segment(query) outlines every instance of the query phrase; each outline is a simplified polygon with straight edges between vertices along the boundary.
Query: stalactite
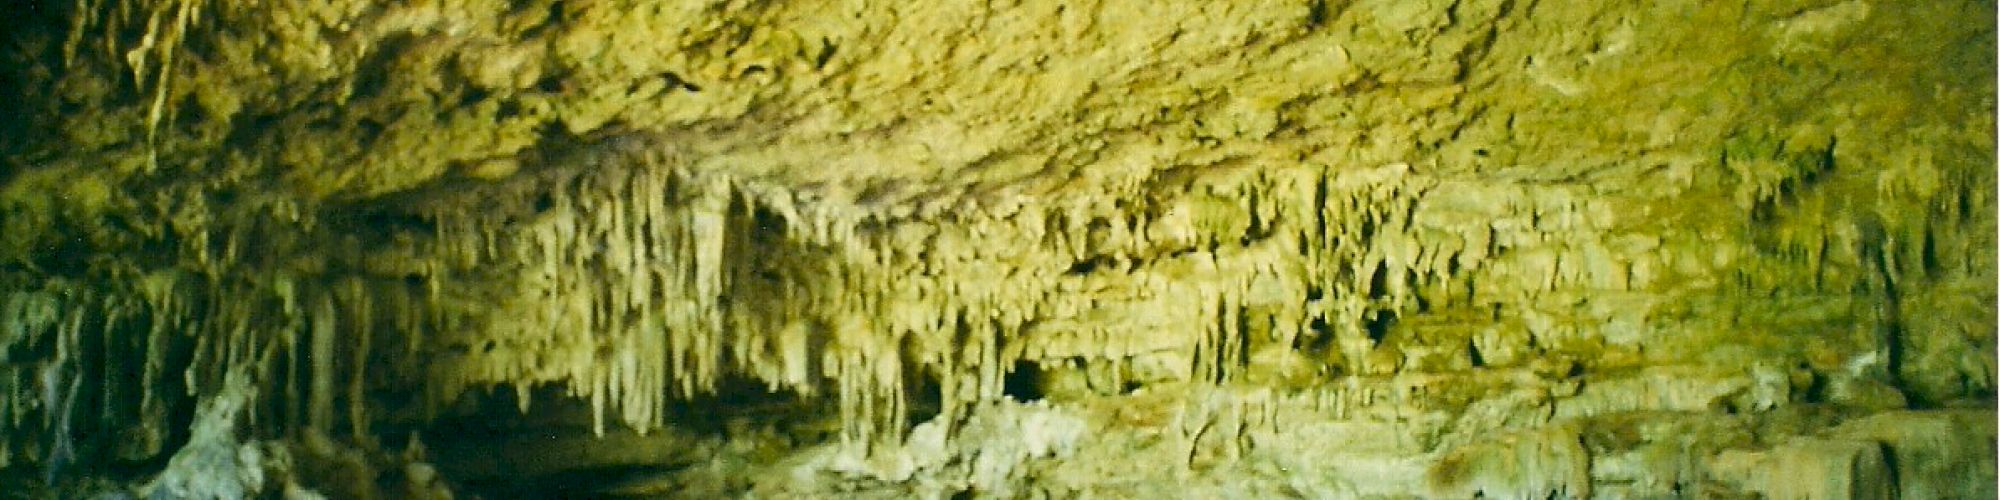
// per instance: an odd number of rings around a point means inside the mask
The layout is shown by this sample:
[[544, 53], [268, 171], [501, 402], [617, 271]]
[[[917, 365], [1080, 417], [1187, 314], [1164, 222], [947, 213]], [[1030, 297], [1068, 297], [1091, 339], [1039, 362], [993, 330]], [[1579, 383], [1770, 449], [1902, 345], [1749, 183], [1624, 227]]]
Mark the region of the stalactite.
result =
[[345, 384], [346, 397], [344, 401], [348, 414], [349, 430], [356, 440], [368, 440], [372, 435], [368, 430], [369, 421], [366, 388], [371, 365], [370, 355], [374, 350], [375, 311], [372, 299], [373, 294], [361, 279], [347, 279], [337, 285], [336, 293], [342, 294], [341, 300], [349, 314], [349, 329], [355, 340], [347, 346], [351, 360], [345, 373], [347, 379]]
[[324, 433], [330, 431], [334, 424], [334, 385], [338, 376], [336, 361], [338, 334], [338, 309], [331, 294], [319, 294], [314, 302], [308, 316], [310, 327], [305, 362], [308, 367], [306, 394], [308, 403], [306, 423], [309, 430]]
[[[555, 182], [546, 211], [514, 228], [477, 216], [439, 216], [436, 254], [458, 269], [492, 268], [494, 256], [509, 255], [523, 266], [514, 303], [542, 305], [498, 315], [490, 333], [459, 337], [470, 352], [431, 367], [436, 375], [458, 379], [432, 397], [453, 399], [457, 386], [559, 382], [590, 403], [600, 431], [609, 416], [640, 431], [657, 424], [667, 400], [710, 391], [725, 372], [753, 375], [776, 389], [811, 395], [821, 383], [833, 384], [850, 440], [863, 442], [900, 437], [909, 382], [927, 372], [939, 380], [945, 416], [1001, 395], [1004, 377], [1033, 352], [1100, 352], [1105, 376], [1124, 378], [1123, 359], [1154, 349], [1180, 349], [1200, 381], [1223, 382], [1236, 378], [1250, 353], [1268, 342], [1288, 346], [1315, 318], [1348, 330], [1380, 311], [1408, 308], [1427, 281], [1449, 273], [1461, 250], [1441, 251], [1402, 235], [1421, 189], [1401, 166], [1343, 172], [1312, 166], [1201, 178], [1209, 187], [1155, 199], [1167, 192], [1128, 191], [1115, 203], [1047, 203], [1045, 212], [1003, 203], [960, 213], [957, 225], [838, 209], [788, 192], [641, 162]], [[1126, 323], [1024, 340], [1023, 329], [1133, 301], [1087, 285], [1115, 275], [1154, 276], [1165, 286], [1192, 291], [1204, 305], [1185, 324]], [[1314, 316], [1291, 313], [1300, 306], [1275, 303], [1314, 288], [1361, 307], [1330, 307]], [[1163, 335], [1134, 329], [1195, 327], [1183, 341], [1134, 341]], [[773, 280], [747, 289], [748, 269], [762, 266]], [[1074, 276], [1051, 272], [1084, 262], [1095, 269]], [[467, 252], [465, 240], [515, 252]], [[1351, 302], [1353, 291], [1384, 290], [1376, 300]], [[1055, 252], [1024, 247], [1054, 237]], [[1158, 274], [1152, 268], [1169, 264], [1190, 274]], [[1210, 250], [1182, 250], [1204, 237]]]
[[[1008, 376], [1025, 363], [1073, 367], [1093, 390], [1112, 392], [1159, 381], [1223, 385], [1272, 373], [1390, 376], [1422, 366], [1435, 348], [1393, 320], [1427, 310], [1479, 307], [1528, 331], [1504, 336], [1457, 332], [1443, 344], [1475, 347], [1491, 362], [1520, 362], [1519, 350], [1563, 348], [1598, 336], [1582, 313], [1555, 311], [1497, 311], [1496, 302], [1555, 299], [1578, 290], [1620, 290], [1648, 286], [1681, 260], [1720, 267], [1736, 257], [1717, 251], [1650, 256], [1672, 242], [1611, 234], [1609, 218], [1565, 187], [1488, 185], [1414, 172], [1401, 163], [1374, 167], [1280, 164], [1204, 174], [1105, 194], [1086, 186], [1031, 204], [998, 199], [965, 204], [949, 216], [883, 211], [816, 200], [816, 195], [688, 169], [669, 160], [611, 157], [595, 168], [553, 178], [492, 213], [447, 210], [457, 199], [418, 209], [434, 227], [410, 277], [277, 277], [255, 282], [218, 271], [244, 265], [227, 251], [201, 260], [196, 271], [154, 273], [138, 278], [133, 291], [148, 327], [139, 413], [156, 430], [169, 412], [155, 389], [180, 369], [189, 395], [210, 394], [231, 366], [282, 366], [262, 374], [285, 425], [332, 434], [343, 411], [348, 435], [369, 440], [371, 367], [421, 358], [426, 410], [447, 407], [467, 391], [511, 386], [524, 413], [536, 387], [552, 385], [589, 404], [596, 433], [617, 423], [643, 433], [663, 424], [672, 401], [712, 392], [726, 377], [747, 376], [776, 391], [838, 400], [844, 440], [865, 446], [901, 440], [908, 421], [910, 390], [934, 379], [945, 425], [980, 403], [1004, 398]], [[1833, 244], [1821, 232], [1775, 232], [1785, 257], [1817, 269]], [[85, 325], [71, 309], [37, 321], [15, 304], [8, 328], [58, 328], [68, 336]], [[1883, 270], [1902, 270], [1921, 260], [1922, 244], [1890, 244], [1874, 254]], [[185, 368], [165, 363], [167, 346], [191, 336], [195, 359]], [[1919, 224], [1896, 227], [1898, 243], [1939, 238]], [[1428, 196], [1458, 190], [1493, 203], [1434, 202]], [[190, 300], [192, 289], [226, 290], [246, 300]], [[180, 232], [197, 239], [209, 234], [207, 222], [193, 216]], [[53, 414], [14, 403], [0, 417], [39, 413], [53, 429]], [[1143, 356], [1169, 367], [1138, 376], [1134, 360]], [[1277, 369], [1269, 359], [1312, 366]]]
[[[1115, 396], [1196, 395], [1174, 415], [1190, 470], [1201, 456], [1243, 458], [1273, 429], [1310, 423], [1285, 410], [1299, 398], [1378, 435], [1370, 443], [1435, 462], [1428, 494], [1544, 497], [1590, 493], [1590, 434], [1558, 425], [1522, 432], [1520, 422], [1428, 437], [1404, 424], [1473, 414], [1545, 424], [1651, 412], [1756, 414], [1801, 401], [1883, 409], [1992, 398], [1992, 342], [1989, 123], [1956, 114], [1988, 89], [1934, 68], [1984, 60], [1922, 39], [1870, 44], [1861, 33], [1963, 11], [1743, 5], [1694, 13], [1739, 22], [1751, 36], [1691, 36], [1653, 20], [1689, 12], [1610, 8], [1513, 10], [1507, 1], [1446, 9], [1294, 5], [1279, 9], [1202, 8], [1162, 22], [1096, 22], [1116, 8], [1015, 12], [851, 12], [832, 23], [800, 22], [781, 5], [729, 5], [710, 16], [574, 5], [483, 14], [472, 4], [376, 9], [352, 2], [249, 7], [205, 0], [75, 0], [62, 27], [20, 30], [18, 81], [64, 99], [11, 107], [60, 119], [9, 153], [0, 212], [0, 468], [23, 462], [53, 474], [77, 456], [156, 464], [199, 407], [241, 404], [254, 435], [377, 447], [372, 433], [483, 411], [509, 388], [520, 413], [552, 396], [574, 399], [598, 435], [672, 427], [681, 405], [745, 383], [838, 410], [842, 441], [893, 453], [922, 405], [940, 443], [1016, 398], [1084, 408]], [[1520, 398], [1467, 411], [1467, 397], [1442, 386], [1492, 376], [1525, 378]], [[1942, 40], [1971, 40], [1991, 27], [1924, 22]], [[950, 42], [909, 52], [885, 47], [913, 30]], [[1662, 75], [1687, 79], [1684, 92], [1625, 92]], [[971, 459], [980, 478], [1011, 481], [995, 454]], [[967, 84], [968, 67], [1034, 67]], [[1541, 36], [1573, 19], [1583, 38]], [[1788, 97], [1809, 86], [1838, 104]], [[796, 42], [819, 37], [817, 57]]]

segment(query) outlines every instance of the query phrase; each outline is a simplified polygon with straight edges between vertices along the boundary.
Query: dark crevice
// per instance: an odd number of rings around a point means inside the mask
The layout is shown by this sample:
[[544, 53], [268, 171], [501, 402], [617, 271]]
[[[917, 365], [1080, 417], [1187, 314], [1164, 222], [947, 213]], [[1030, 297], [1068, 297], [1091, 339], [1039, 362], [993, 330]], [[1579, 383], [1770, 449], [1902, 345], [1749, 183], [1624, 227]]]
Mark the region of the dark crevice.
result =
[[537, 215], [548, 213], [555, 208], [555, 204], [554, 197], [552, 192], [545, 191], [538, 194], [532, 205], [532, 212]]
[[465, 86], [466, 90], [459, 95], [458, 107], [470, 107], [475, 106], [492, 95], [487, 91], [476, 86]]
[[828, 38], [822, 37], [822, 46], [818, 52], [814, 57], [814, 70], [820, 70], [825, 68], [837, 51], [837, 46]]
[[553, 94], [560, 93], [568, 88], [561, 73], [544, 75], [535, 81], [532, 86], [535, 91]]
[[658, 495], [676, 481], [674, 474], [698, 462], [710, 448], [749, 433], [775, 432], [782, 446], [810, 446], [834, 440], [838, 427], [823, 424], [832, 413], [827, 399], [810, 400], [768, 390], [764, 384], [740, 377], [725, 377], [713, 393], [669, 404], [661, 427], [643, 436], [621, 426], [610, 426], [601, 437], [592, 432], [592, 412], [587, 401], [570, 396], [557, 387], [540, 387], [530, 392], [529, 411], [521, 413], [512, 389], [468, 394], [451, 413], [413, 430], [425, 441], [440, 472], [455, 480], [460, 492], [483, 498], [614, 498], [635, 495]]
[[1387, 278], [1387, 266], [1378, 265], [1374, 270], [1370, 280], [1367, 297], [1374, 300], [1380, 300], [1386, 298], [1388, 294], [1386, 286]]
[[1397, 322], [1397, 315], [1391, 311], [1375, 311], [1363, 324], [1369, 339], [1375, 344], [1380, 344]]
[[1112, 262], [1110, 258], [1105, 256], [1099, 256], [1079, 261], [1074, 263], [1065, 270], [1066, 275], [1079, 276], [1089, 274], [1101, 268], [1110, 266]]
[[702, 86], [686, 80], [677, 73], [671, 72], [664, 72], [659, 75], [669, 89], [678, 89], [693, 93], [702, 91]]
[[1045, 397], [1040, 387], [1042, 372], [1040, 365], [1034, 362], [1024, 360], [1016, 362], [1012, 370], [1008, 372], [1003, 381], [1003, 395], [1022, 403], [1038, 401]]
[[357, 74], [352, 81], [353, 100], [360, 101], [376, 96], [386, 89], [395, 78], [392, 62], [398, 57], [406, 53], [417, 41], [416, 35], [409, 33], [398, 33], [383, 38], [376, 46], [356, 67]]
[[352, 210], [334, 210], [328, 212], [327, 221], [351, 234], [361, 235], [364, 240], [372, 244], [379, 244], [392, 241], [396, 234], [427, 235], [436, 233], [437, 223], [422, 215], [390, 209], [383, 208], [366, 211]]
[[1305, 346], [1311, 353], [1325, 353], [1331, 350], [1334, 339], [1329, 324], [1324, 317], [1315, 317], [1308, 324], [1307, 335], [1302, 336], [1302, 340], [1307, 341]]
[[[17, 153], [24, 145], [42, 143], [54, 132], [54, 127], [40, 125], [45, 115], [35, 108], [36, 100], [23, 97], [50, 94], [55, 82], [46, 75], [37, 75], [31, 71], [37, 67], [61, 67], [57, 41], [67, 29], [73, 3], [35, 0], [12, 0], [5, 3], [7, 19], [0, 22], [0, 155]], [[0, 163], [0, 183], [9, 179], [16, 166], [10, 163]]]

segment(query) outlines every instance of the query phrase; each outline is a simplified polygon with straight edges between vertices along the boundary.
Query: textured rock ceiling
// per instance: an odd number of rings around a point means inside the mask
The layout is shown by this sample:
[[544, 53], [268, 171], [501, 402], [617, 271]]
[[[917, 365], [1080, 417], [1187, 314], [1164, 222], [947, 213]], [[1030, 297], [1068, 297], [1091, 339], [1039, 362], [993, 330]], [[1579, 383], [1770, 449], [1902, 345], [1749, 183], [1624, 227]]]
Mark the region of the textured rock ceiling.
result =
[[[408, 496], [579, 480], [547, 455], [588, 467], [663, 471], [586, 487], [638, 495], [1103, 495], [1486, 496], [1992, 495], [1995, 296], [1993, 6], [1986, 2], [1528, 2], [1524, 1], [1020, 2], [267, 1], [78, 0], [73, 6], [28, 2], [7, 29], [0, 144], [0, 471], [67, 491], [125, 483], [185, 497], [315, 489], [339, 496]], [[568, 437], [510, 446], [509, 435]]]

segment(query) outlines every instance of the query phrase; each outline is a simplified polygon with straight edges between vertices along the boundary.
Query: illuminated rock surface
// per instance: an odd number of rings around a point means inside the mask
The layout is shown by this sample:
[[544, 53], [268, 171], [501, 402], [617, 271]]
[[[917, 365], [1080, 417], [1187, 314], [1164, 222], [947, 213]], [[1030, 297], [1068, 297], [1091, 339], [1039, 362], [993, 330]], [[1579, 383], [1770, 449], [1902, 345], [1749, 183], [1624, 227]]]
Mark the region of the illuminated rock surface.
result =
[[82, 0], [28, 7], [7, 26], [0, 131], [0, 479], [9, 495], [276, 496], [346, 498], [678, 497], [1437, 498], [1974, 498], [1995, 496], [1994, 6], [1981, 2], [1194, 2], [815, 2]]

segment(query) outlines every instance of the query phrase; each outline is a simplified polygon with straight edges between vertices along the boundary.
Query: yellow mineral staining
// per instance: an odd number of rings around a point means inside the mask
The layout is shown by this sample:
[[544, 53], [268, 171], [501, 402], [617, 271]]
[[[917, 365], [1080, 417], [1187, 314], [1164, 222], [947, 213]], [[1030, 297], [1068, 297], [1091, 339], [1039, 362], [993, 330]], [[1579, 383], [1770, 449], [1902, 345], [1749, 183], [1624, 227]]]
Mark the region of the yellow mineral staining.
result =
[[1429, 472], [1433, 490], [1442, 495], [1456, 497], [1480, 494], [1516, 498], [1548, 497], [1575, 498], [1590, 498], [1589, 453], [1584, 449], [1575, 429], [1558, 426], [1524, 435], [1506, 436], [1481, 445], [1462, 448], [1439, 460]]
[[[1289, 474], [1291, 495], [1487, 497], [1878, 494], [1861, 483], [1913, 476], [1901, 451], [1951, 449], [1881, 422], [1941, 423], [1887, 409], [1990, 402], [1994, 385], [1992, 95], [1990, 41], [1990, 5], [1758, 1], [1732, 4], [1329, 1], [884, 3], [423, 0], [397, 3], [79, 0], [59, 41], [63, 71], [48, 72], [50, 140], [7, 155], [0, 207], [0, 464], [62, 464], [87, 447], [135, 463], [165, 456], [180, 415], [223, 411], [260, 437], [381, 450], [375, 431], [422, 427], [443, 416], [501, 418], [481, 406], [508, 400], [528, 415], [554, 393], [586, 407], [594, 436], [675, 444], [680, 405], [745, 385], [821, 407], [847, 449], [802, 460], [857, 475], [1004, 493], [1026, 479], [1087, 484], [1126, 462], [1183, 474]], [[1879, 415], [1814, 439], [1758, 441], [1747, 420], [1800, 421], [1798, 405]], [[1923, 463], [1978, 466], [1954, 454]]]
[[463, 174], [471, 178], [489, 181], [505, 179], [518, 171], [520, 167], [519, 160], [511, 157], [503, 157], [480, 160], [472, 163], [463, 169]]
[[[92, 57], [85, 49], [103, 50], [114, 56], [109, 59], [124, 63], [130, 74], [132, 84], [148, 99], [144, 120], [149, 170], [157, 168], [162, 125], [170, 122], [175, 111], [168, 101], [176, 92], [176, 57], [181, 55], [184, 43], [202, 21], [206, 0], [145, 1], [141, 0], [77, 0], [68, 38], [62, 48], [66, 67], [75, 67], [80, 57]], [[128, 40], [128, 32], [138, 32], [138, 40]]]

